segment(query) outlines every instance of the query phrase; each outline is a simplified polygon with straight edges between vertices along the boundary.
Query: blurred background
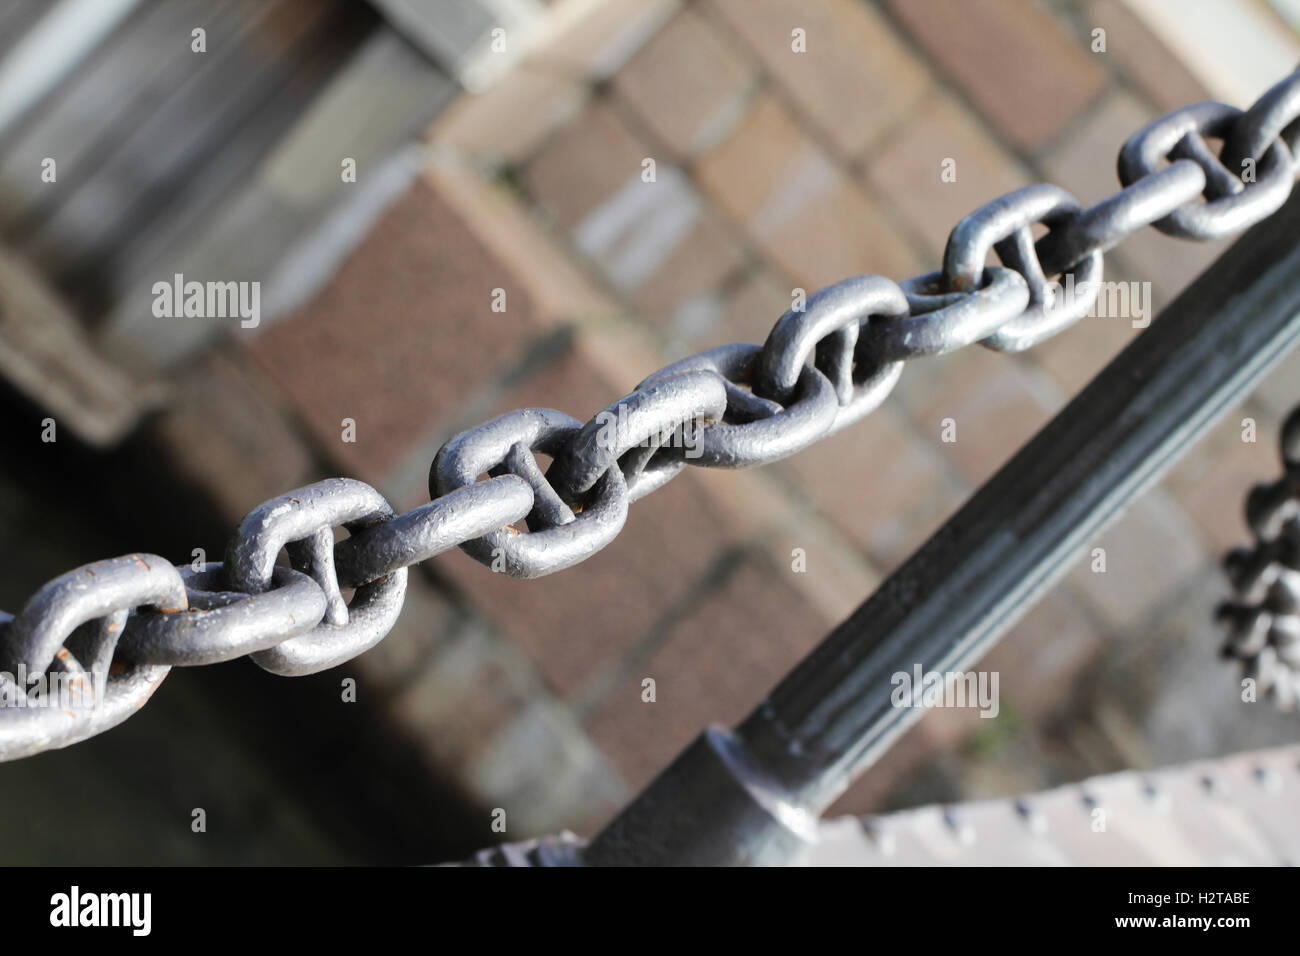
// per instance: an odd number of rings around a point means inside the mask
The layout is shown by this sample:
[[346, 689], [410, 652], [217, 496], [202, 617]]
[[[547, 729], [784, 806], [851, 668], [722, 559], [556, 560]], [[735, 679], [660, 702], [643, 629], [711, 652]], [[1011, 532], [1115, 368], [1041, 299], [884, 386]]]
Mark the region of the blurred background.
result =
[[[1116, 190], [1115, 154], [1133, 130], [1166, 111], [1210, 97], [1243, 107], [1300, 61], [1297, 0], [269, 0], [4, 0], [0, 23], [0, 607], [15, 612], [41, 583], [84, 562], [141, 549], [187, 564], [195, 547], [216, 560], [239, 517], [264, 500], [324, 476], [348, 475], [374, 484], [401, 510], [424, 502], [431, 455], [451, 435], [503, 410], [540, 404], [586, 419], [662, 364], [719, 343], [762, 340], [793, 294], [868, 271], [900, 279], [938, 267], [948, 230], [966, 213], [1017, 186], [1050, 180], [1089, 204]], [[0, 860], [9, 863], [418, 863], [460, 858], [478, 847], [568, 828], [589, 836], [710, 721], [735, 722], [1135, 334], [1127, 318], [1093, 318], [1021, 356], [974, 349], [910, 364], [890, 401], [863, 422], [781, 463], [746, 473], [690, 470], [633, 508], [622, 536], [591, 561], [538, 582], [503, 579], [456, 551], [415, 569], [399, 626], [372, 652], [321, 676], [286, 681], [245, 662], [172, 672], [148, 706], [119, 729], [69, 749], [0, 766]], [[1276, 427], [1300, 395], [1294, 358], [1103, 538], [1107, 573], [1080, 564], [980, 665], [1001, 672], [1001, 716], [934, 710], [840, 801], [836, 812], [859, 813], [1036, 790], [1109, 770], [1151, 767], [1296, 739], [1296, 721], [1239, 700], [1235, 669], [1219, 661], [1211, 608], [1227, 592], [1215, 562], [1249, 534], [1240, 514], [1250, 484], [1277, 477]], [[1157, 310], [1222, 250], [1148, 232], [1107, 256], [1107, 278], [1150, 283]], [[153, 283], [260, 281], [260, 321], [155, 317]], [[340, 679], [358, 679], [358, 702], [340, 702]], [[940, 421], [957, 419], [959, 442], [940, 442]], [[1241, 417], [1258, 420], [1258, 442], [1241, 441]], [[491, 809], [507, 810], [508, 833], [492, 832]], [[642, 678], [657, 680], [657, 702], [641, 702]], [[805, 549], [807, 573], [791, 572], [791, 549]], [[57, 421], [57, 442], [41, 441], [44, 418]], [[190, 832], [199, 806], [209, 829]]]

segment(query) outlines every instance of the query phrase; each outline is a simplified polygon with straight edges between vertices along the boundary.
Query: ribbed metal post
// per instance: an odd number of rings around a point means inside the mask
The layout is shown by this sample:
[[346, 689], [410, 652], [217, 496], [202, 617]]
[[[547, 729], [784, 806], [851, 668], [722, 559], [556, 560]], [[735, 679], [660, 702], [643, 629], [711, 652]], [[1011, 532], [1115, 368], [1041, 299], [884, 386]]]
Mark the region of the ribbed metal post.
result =
[[[859, 608], [790, 673], [734, 732], [713, 728], [692, 745], [593, 841], [585, 854], [588, 864], [781, 863], [793, 859], [810, 835], [808, 825], [924, 711], [891, 705], [892, 675], [915, 668], [942, 672], [968, 670], [1084, 552], [1097, 535], [1230, 409], [1239, 403], [1300, 337], [1300, 199], [1293, 198], [1281, 212], [1253, 229], [1182, 294], [1086, 388], [991, 479]], [[861, 476], [865, 495], [873, 478]]]

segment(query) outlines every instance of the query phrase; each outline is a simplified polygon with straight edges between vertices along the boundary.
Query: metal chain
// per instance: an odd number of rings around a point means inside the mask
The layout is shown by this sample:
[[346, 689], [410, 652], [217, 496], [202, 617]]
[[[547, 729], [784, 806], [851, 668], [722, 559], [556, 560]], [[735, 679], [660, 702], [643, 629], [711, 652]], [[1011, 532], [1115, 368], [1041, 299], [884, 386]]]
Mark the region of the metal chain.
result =
[[1237, 596], [1219, 606], [1215, 615], [1229, 627], [1223, 650], [1224, 656], [1241, 661], [1244, 675], [1254, 681], [1257, 693], [1271, 699], [1281, 710], [1293, 710], [1300, 699], [1300, 406], [1290, 412], [1280, 435], [1280, 451], [1285, 473], [1275, 482], [1254, 486], [1246, 499], [1245, 516], [1256, 542], [1251, 546], [1233, 549], [1224, 559], [1224, 568]]
[[[763, 345], [732, 344], [689, 357], [652, 375], [585, 424], [553, 409], [524, 409], [507, 413], [447, 441], [431, 464], [429, 504], [398, 516], [372, 487], [348, 478], [323, 481], [262, 504], [240, 523], [222, 564], [179, 571], [158, 555], [137, 554], [88, 565], [46, 584], [13, 619], [0, 615], [0, 760], [68, 745], [115, 725], [140, 707], [172, 666], [202, 665], [246, 655], [275, 674], [299, 675], [330, 668], [365, 651], [388, 633], [402, 608], [408, 567], [456, 546], [495, 570], [521, 579], [547, 575], [587, 559], [620, 533], [630, 503], [662, 486], [687, 466], [744, 468], [784, 458], [866, 416], [890, 394], [908, 359], [941, 354], [975, 343], [1003, 352], [1026, 350], [1090, 313], [1100, 290], [1104, 252], [1147, 225], [1173, 236], [1206, 240], [1240, 232], [1282, 207], [1300, 171], [1300, 70], [1277, 85], [1247, 111], [1205, 102], [1173, 112], [1134, 134], [1119, 152], [1120, 192], [1087, 210], [1055, 185], [1034, 185], [1002, 196], [963, 219], [950, 234], [940, 271], [895, 283], [881, 276], [857, 276], [822, 290], [780, 318]], [[1058, 276], [1070, 294], [1059, 296], [1049, 276]], [[1218, 155], [1206, 144], [1207, 137], [1225, 141]], [[553, 459], [545, 472], [534, 458], [539, 452]], [[274, 566], [282, 547], [292, 567]], [[351, 535], [335, 544], [334, 529], [341, 526]], [[984, 264], [994, 250], [1003, 265]]]

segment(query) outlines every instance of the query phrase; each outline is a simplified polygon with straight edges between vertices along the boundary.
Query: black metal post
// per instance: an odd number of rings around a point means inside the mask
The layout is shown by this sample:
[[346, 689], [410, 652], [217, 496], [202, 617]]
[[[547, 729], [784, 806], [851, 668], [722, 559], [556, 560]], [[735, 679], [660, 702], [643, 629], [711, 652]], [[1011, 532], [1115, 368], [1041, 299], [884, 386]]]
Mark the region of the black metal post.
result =
[[1212, 424], [1245, 397], [1300, 336], [1300, 198], [1293, 198], [1283, 210], [1245, 235], [998, 472], [859, 608], [790, 673], [735, 731], [710, 728], [591, 842], [585, 857], [589, 864], [783, 863], [791, 860], [812, 836], [817, 816], [924, 711], [891, 705], [892, 675], [921, 666], [925, 672], [968, 670], [1078, 557], [1103, 528], [1171, 466]]

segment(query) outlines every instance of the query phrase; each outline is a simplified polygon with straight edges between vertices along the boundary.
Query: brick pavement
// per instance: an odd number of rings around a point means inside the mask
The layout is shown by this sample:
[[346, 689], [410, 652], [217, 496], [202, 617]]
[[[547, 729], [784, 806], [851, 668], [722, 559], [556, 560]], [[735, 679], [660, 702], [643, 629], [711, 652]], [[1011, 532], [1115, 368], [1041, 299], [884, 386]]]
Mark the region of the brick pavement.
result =
[[[316, 301], [250, 343], [251, 359], [322, 459], [408, 497], [418, 497], [421, 461], [450, 431], [497, 411], [535, 402], [586, 418], [666, 360], [724, 340], [759, 341], [795, 293], [863, 271], [901, 278], [937, 266], [948, 228], [977, 205], [1025, 183], [1052, 180], [1089, 202], [1115, 187], [1114, 154], [1136, 123], [1198, 95], [1195, 82], [1142, 26], [1119, 0], [1056, 7], [1027, 0], [888, 2], [761, 0], [609, 0], [564, 26], [491, 91], [464, 95], [428, 133], [438, 164], [389, 212]], [[622, 536], [595, 559], [543, 582], [504, 581], [457, 553], [435, 560], [418, 578], [427, 611], [358, 667], [391, 697], [393, 719], [427, 744], [428, 761], [486, 807], [511, 800], [529, 829], [596, 825], [711, 720], [734, 720], [1134, 334], [1124, 320], [1096, 318], [1021, 357], [973, 351], [914, 363], [888, 406], [854, 428], [760, 474], [688, 474], [634, 508]], [[1224, 431], [1215, 437], [1216, 457], [1195, 457], [1103, 539], [1109, 571], [1079, 568], [989, 656], [1022, 723], [1007, 732], [1038, 739], [1072, 701], [1071, 689], [1112, 643], [1150, 626], [1241, 527], [1219, 513], [1248, 480], [1271, 477], [1267, 455]], [[840, 805], [861, 813], [896, 799], [925, 765], [987, 729], [961, 715], [931, 714]], [[1112, 257], [1116, 277], [1152, 284], [1165, 302], [1214, 252], [1151, 234]], [[302, 376], [286, 358], [298, 343], [324, 364]], [[1091, 53], [1087, 28], [1105, 23], [1113, 52]], [[237, 419], [225, 427], [255, 453], [258, 431]], [[345, 446], [336, 433], [346, 413], [364, 438]], [[1280, 399], [1251, 405], [1274, 428]], [[489, 310], [492, 289], [506, 289], [507, 312]], [[805, 548], [809, 571], [792, 570], [793, 548]], [[941, 440], [942, 419], [955, 419], [958, 441]], [[956, 182], [940, 179], [943, 159], [956, 159]], [[657, 681], [655, 703], [640, 696], [646, 677]], [[247, 490], [283, 477], [250, 474]], [[807, 53], [791, 48], [801, 29]]]

